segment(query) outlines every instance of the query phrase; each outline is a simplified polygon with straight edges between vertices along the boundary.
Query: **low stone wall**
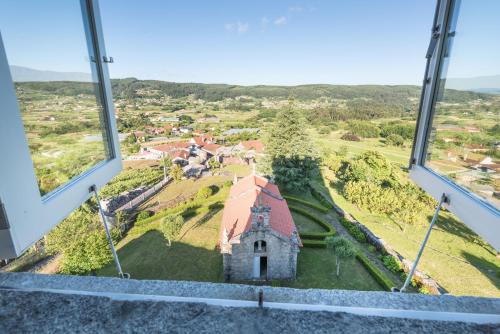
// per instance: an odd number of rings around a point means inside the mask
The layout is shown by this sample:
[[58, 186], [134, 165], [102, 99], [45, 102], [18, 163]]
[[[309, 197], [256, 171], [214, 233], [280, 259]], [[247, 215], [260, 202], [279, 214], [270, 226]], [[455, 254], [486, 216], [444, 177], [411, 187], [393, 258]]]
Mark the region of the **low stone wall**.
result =
[[[380, 252], [385, 255], [391, 255], [398, 261], [405, 272], [408, 273], [413, 265], [413, 262], [406, 259], [389, 245], [389, 244], [377, 236], [369, 229], [358, 221], [352, 216], [334, 203], [332, 203], [334, 211], [339, 215], [353, 224], [357, 225], [365, 236], [368, 243], [372, 245]], [[414, 278], [416, 282], [426, 288], [431, 293], [435, 295], [441, 295], [447, 291], [442, 287], [433, 279], [428, 275], [417, 269], [414, 274]]]

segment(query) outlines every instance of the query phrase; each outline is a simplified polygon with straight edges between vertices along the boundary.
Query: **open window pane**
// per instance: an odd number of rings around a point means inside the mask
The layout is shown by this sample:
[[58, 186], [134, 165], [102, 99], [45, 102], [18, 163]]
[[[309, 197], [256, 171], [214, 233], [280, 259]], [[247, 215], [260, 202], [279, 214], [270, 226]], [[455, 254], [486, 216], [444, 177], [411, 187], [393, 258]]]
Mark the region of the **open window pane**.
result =
[[41, 195], [49, 193], [102, 162], [111, 158], [104, 114], [104, 105], [92, 37], [86, 17], [86, 1], [75, 0], [69, 1], [46, 1], [23, 0], [19, 1], [5, 1], [0, 4], [0, 28], [16, 91], [19, 106]]
[[483, 1], [479, 4], [471, 0], [456, 1], [452, 13], [452, 17], [440, 72], [437, 96], [426, 156], [425, 166], [463, 186], [497, 208], [500, 207], [500, 57], [500, 46], [496, 42], [500, 28], [498, 17], [500, 6], [499, 1]]

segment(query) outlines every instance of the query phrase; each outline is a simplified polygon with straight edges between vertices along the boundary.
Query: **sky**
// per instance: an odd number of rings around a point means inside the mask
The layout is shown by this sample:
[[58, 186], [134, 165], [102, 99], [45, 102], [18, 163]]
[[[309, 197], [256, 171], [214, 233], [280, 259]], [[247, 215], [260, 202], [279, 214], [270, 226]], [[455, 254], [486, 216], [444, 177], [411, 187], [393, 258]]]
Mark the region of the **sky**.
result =
[[[110, 66], [111, 78], [131, 77], [180, 82], [225, 83], [246, 85], [263, 84], [289, 85], [320, 83], [343, 84], [421, 84], [425, 68], [425, 59], [435, 7], [435, 0], [312, 0], [308, 1], [282, 0], [178, 0], [99, 0], [107, 54], [114, 57], [115, 63]], [[0, 26], [10, 64], [45, 70], [89, 72], [88, 59], [79, 4], [77, 0], [13, 0], [0, 2]], [[494, 57], [487, 61], [476, 61], [471, 65], [470, 57], [475, 49], [464, 46], [453, 69], [456, 77], [491, 74], [492, 68], [498, 65]], [[491, 8], [474, 8], [472, 0], [463, 0], [469, 11], [467, 26], [482, 32], [497, 21], [495, 17], [500, 9], [500, 0], [486, 0]], [[485, 42], [484, 37], [470, 42], [476, 46]], [[495, 46], [494, 54], [500, 55], [500, 46]], [[478, 36], [469, 31], [469, 35]]]

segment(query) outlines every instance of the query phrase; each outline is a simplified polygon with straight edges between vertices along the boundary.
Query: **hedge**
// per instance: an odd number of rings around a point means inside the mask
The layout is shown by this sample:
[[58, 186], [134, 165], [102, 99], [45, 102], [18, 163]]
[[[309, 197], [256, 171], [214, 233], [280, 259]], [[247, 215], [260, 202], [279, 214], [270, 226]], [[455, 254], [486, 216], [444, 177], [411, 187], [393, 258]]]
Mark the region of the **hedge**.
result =
[[362, 253], [358, 249], [356, 256], [358, 260], [378, 283], [387, 291], [391, 291], [392, 287], [394, 287], [394, 283], [382, 272]]
[[326, 248], [326, 242], [323, 240], [302, 240], [303, 247], [314, 248]]
[[312, 220], [325, 229], [326, 232], [303, 232], [299, 234], [302, 239], [313, 239], [322, 240], [326, 237], [335, 235], [336, 231], [332, 225], [317, 217], [309, 212], [295, 206], [289, 205], [289, 209], [308, 218]]
[[343, 217], [339, 219], [340, 223], [344, 226], [351, 236], [353, 236], [358, 242], [365, 243], [367, 242], [365, 234], [363, 233], [359, 227]]
[[321, 203], [321, 205], [329, 209], [333, 209], [333, 204], [327, 199], [325, 197], [322, 193], [317, 190], [311, 185], [309, 185], [310, 191], [312, 196]]
[[330, 210], [327, 208], [313, 203], [296, 197], [285, 195], [283, 195], [283, 199], [284, 198], [288, 201], [290, 201], [298, 203], [309, 207], [317, 210], [323, 213], [326, 213]]

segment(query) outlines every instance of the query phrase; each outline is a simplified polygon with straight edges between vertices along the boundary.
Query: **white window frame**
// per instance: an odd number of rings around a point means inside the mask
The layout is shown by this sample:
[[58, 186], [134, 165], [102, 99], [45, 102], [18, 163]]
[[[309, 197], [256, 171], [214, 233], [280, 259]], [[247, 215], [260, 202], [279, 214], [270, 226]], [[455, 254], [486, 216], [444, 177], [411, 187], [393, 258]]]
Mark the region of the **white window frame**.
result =
[[106, 55], [99, 9], [98, 0], [80, 0], [84, 23], [87, 24], [93, 39], [87, 42], [92, 44], [95, 52], [105, 124], [108, 135], [105, 141], [109, 142], [109, 159], [98, 164], [45, 196], [41, 196], [36, 177], [16, 95], [15, 87], [10, 72], [5, 48], [0, 31], [0, 202], [0, 258], [13, 258], [18, 256], [46, 234], [56, 225], [91, 196], [89, 188], [94, 185], [99, 189], [120, 172], [122, 166], [118, 135], [115, 118], [110, 79], [107, 64], [103, 59]]
[[425, 166], [428, 140], [431, 129], [435, 103], [437, 98], [441, 68], [443, 64], [448, 34], [454, 14], [454, 6], [459, 5], [459, 0], [439, 0], [437, 6], [433, 29], [434, 38], [431, 42], [428, 53], [428, 60], [423, 87], [419, 113], [410, 164], [410, 176], [417, 184], [434, 198], [439, 201], [444, 193], [450, 202], [445, 204], [445, 207], [459, 218], [468, 226], [498, 250], [500, 250], [500, 211], [480, 197], [455, 183], [449, 179], [438, 174], [431, 169]]

